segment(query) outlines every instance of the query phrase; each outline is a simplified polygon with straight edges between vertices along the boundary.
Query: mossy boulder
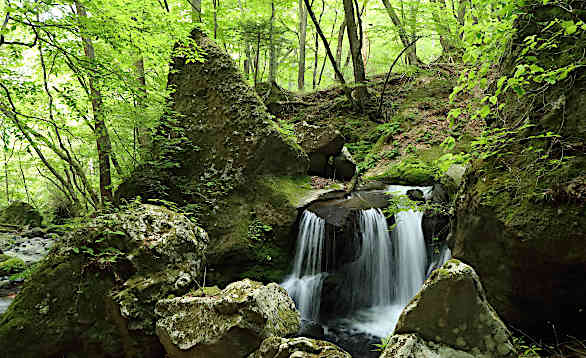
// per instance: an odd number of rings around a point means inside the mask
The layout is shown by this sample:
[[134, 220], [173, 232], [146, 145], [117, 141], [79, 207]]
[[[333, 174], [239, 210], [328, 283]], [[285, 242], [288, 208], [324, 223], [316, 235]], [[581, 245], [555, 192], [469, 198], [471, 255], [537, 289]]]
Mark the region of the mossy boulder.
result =
[[139, 168], [118, 189], [117, 196], [119, 200], [140, 196], [145, 199], [160, 199], [172, 201], [191, 212], [211, 236], [208, 274], [212, 284], [224, 285], [238, 279], [249, 277], [266, 282], [279, 279], [286, 272], [292, 229], [297, 216], [296, 208], [290, 194], [290, 186], [307, 173], [308, 158], [296, 141], [292, 131], [281, 127], [268, 112], [256, 93], [247, 83], [229, 55], [198, 30], [194, 30], [192, 36], [203, 58], [203, 62], [178, 57], [173, 59], [169, 79], [169, 86], [172, 90], [172, 109], [177, 115], [173, 122], [163, 123], [158, 130], [166, 136], [155, 144], [153, 163]]
[[296, 334], [300, 326], [300, 319], [293, 302], [284, 289], [274, 283], [264, 286], [260, 283], [248, 279], [230, 284], [223, 290], [212, 296], [193, 297], [188, 295], [159, 301], [156, 306], [156, 312], [159, 317], [157, 324], [157, 333], [170, 358], [222, 358], [245, 357], [255, 351], [264, 339], [275, 336], [279, 337]]
[[25, 262], [21, 259], [16, 257], [12, 257], [5, 255], [0, 255], [0, 276], [5, 276], [15, 274], [24, 270], [26, 266]]
[[[542, 85], [537, 83], [521, 98], [508, 92], [501, 96], [504, 105], [498, 123], [505, 123], [509, 144], [505, 144], [496, 155], [473, 163], [464, 177], [464, 186], [456, 203], [456, 223], [452, 251], [453, 255], [474, 266], [481, 278], [491, 304], [507, 323], [532, 335], [552, 339], [553, 331], [559, 336], [567, 334], [581, 338], [586, 338], [583, 322], [586, 318], [586, 287], [583, 280], [586, 275], [586, 220], [585, 209], [586, 177], [583, 172], [586, 165], [586, 67], [577, 65], [566, 79], [560, 79], [538, 91], [532, 91]], [[583, 6], [576, 7], [576, 15], [555, 5], [532, 0], [527, 2], [517, 21], [511, 48], [503, 66], [504, 74], [514, 76], [517, 64], [524, 61], [520, 58], [527, 47], [525, 40], [528, 36], [544, 37], [549, 40], [550, 31], [564, 32], [560, 24], [586, 18]], [[586, 43], [586, 31], [581, 30], [570, 36], [555, 38], [555, 48], [542, 48], [532, 52], [533, 64], [549, 71], [582, 62]], [[544, 138], [543, 134], [550, 132], [554, 137]], [[551, 23], [557, 24], [550, 29], [545, 28]], [[527, 124], [519, 130], [518, 124]]]
[[79, 357], [131, 357], [160, 358], [164, 351], [155, 334], [154, 306], [157, 301], [170, 295], [181, 295], [191, 289], [200, 278], [205, 259], [204, 255], [208, 239], [206, 233], [183, 216], [163, 208], [149, 205], [135, 205], [120, 212], [99, 216], [67, 234], [56, 244], [27, 282], [13, 303], [0, 319], [0, 341], [3, 357], [36, 358], [64, 356]]
[[411, 158], [407, 158], [399, 162], [389, 165], [385, 172], [379, 175], [367, 178], [369, 179], [381, 181], [387, 184], [412, 185], [416, 186], [431, 185], [436, 181], [436, 177], [439, 172], [436, 167], [422, 160]]
[[289, 358], [293, 357], [314, 358], [351, 358], [351, 355], [335, 345], [329, 342], [302, 337], [294, 338], [269, 337], [263, 341], [259, 349], [247, 358]]
[[395, 334], [407, 334], [414, 333], [423, 339], [452, 347], [462, 351], [469, 352], [476, 356], [481, 356], [497, 358], [511, 358], [515, 357], [514, 347], [509, 340], [510, 333], [488, 302], [478, 276], [471, 267], [457, 260], [450, 260], [440, 268], [434, 271], [424, 284], [420, 291], [405, 308], [401, 314], [395, 330]]
[[17, 201], [12, 203], [7, 207], [1, 210], [0, 211], [0, 224], [5, 224], [14, 225], [20, 227], [28, 226], [29, 227], [39, 227], [42, 223], [42, 217], [40, 213], [34, 207], [29, 204], [24, 202]]

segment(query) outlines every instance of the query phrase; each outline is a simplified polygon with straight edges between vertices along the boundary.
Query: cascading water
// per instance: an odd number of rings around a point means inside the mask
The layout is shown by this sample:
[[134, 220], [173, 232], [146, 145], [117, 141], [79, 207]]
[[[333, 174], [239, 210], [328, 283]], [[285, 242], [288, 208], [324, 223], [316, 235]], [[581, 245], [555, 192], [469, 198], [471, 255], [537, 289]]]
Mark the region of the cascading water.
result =
[[[425, 280], [428, 268], [436, 267], [449, 259], [449, 249], [445, 248], [434, 262], [428, 264], [427, 250], [422, 228], [423, 212], [406, 208], [395, 215], [396, 225], [390, 234], [385, 216], [380, 209], [372, 208], [359, 211], [356, 218], [357, 224], [355, 234], [360, 243], [360, 250], [353, 261], [340, 268], [332, 274], [342, 278], [342, 292], [348, 297], [351, 313], [345, 317], [326, 322], [327, 327], [380, 337], [385, 337], [392, 333], [402, 310], [419, 290]], [[293, 272], [283, 284], [296, 303], [304, 319], [319, 322], [322, 285], [330, 270], [334, 251], [326, 250], [326, 221], [309, 211], [305, 211], [301, 219]], [[431, 194], [431, 187], [388, 186], [387, 192], [393, 195], [406, 195], [408, 190], [416, 189], [421, 190], [426, 198]]]
[[[300, 312], [303, 319], [317, 321], [319, 317], [321, 288], [327, 267], [323, 267], [324, 263], [323, 260], [325, 252], [325, 221], [310, 211], [305, 211], [301, 219], [293, 270], [292, 274], [282, 284], [296, 303], [297, 307]], [[326, 259], [325, 266], [327, 266], [327, 254]]]

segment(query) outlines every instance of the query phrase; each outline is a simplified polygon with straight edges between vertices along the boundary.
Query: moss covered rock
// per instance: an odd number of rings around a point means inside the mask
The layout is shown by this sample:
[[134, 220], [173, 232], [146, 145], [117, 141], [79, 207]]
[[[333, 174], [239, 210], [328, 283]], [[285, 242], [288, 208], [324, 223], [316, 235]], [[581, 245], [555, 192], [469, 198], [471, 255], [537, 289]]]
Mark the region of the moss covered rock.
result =
[[42, 223], [42, 217], [40, 213], [33, 207], [27, 203], [18, 201], [14, 202], [4, 209], [0, 210], [0, 224], [4, 224], [15, 225], [19, 227], [25, 227], [23, 226], [34, 227], [39, 227]]
[[263, 341], [259, 349], [247, 358], [292, 358], [296, 357], [311, 358], [351, 358], [351, 355], [335, 345], [329, 342], [302, 337], [289, 339], [277, 337], [270, 337]]
[[183, 216], [163, 208], [147, 205], [138, 205], [114, 214], [104, 215], [82, 225], [62, 238], [41, 263], [8, 310], [0, 319], [0, 341], [3, 357], [35, 358], [65, 356], [78, 357], [161, 357], [164, 351], [155, 334], [154, 306], [156, 301], [172, 294], [179, 295], [188, 291], [199, 278], [204, 262], [204, 254], [208, 239], [206, 233]]
[[487, 301], [483, 288], [477, 275], [471, 267], [457, 260], [450, 260], [440, 268], [434, 271], [426, 281], [418, 294], [405, 308], [400, 317], [395, 330], [395, 334], [402, 334], [415, 333], [423, 339], [445, 345], [477, 355], [496, 358], [515, 357], [515, 351], [509, 339], [510, 333]]
[[[520, 98], [510, 92], [502, 96], [504, 105], [500, 120], [505, 123], [507, 135], [511, 144], [504, 144], [497, 155], [474, 163], [465, 175], [464, 186], [456, 204], [457, 224], [455, 228], [452, 252], [454, 256], [474, 266], [481, 278], [491, 304], [507, 323], [533, 335], [551, 339], [553, 330], [560, 336], [567, 334], [582, 338], [586, 337], [583, 323], [586, 318], [586, 287], [583, 280], [586, 274], [586, 177], [583, 172], [586, 167], [586, 68], [578, 65], [569, 76], [532, 93], [540, 84], [534, 82], [526, 95]], [[577, 6], [574, 14], [554, 5], [535, 0], [530, 0], [518, 19], [510, 53], [505, 60], [504, 72], [512, 76], [525, 48], [524, 41], [529, 36], [544, 37], [549, 41], [550, 31], [563, 31], [561, 27], [546, 28], [549, 23], [557, 24], [586, 19], [586, 12], [582, 6]], [[581, 63], [586, 45], [586, 31], [577, 31], [574, 35], [555, 38], [555, 50], [549, 47], [531, 52], [534, 64], [548, 71]], [[549, 132], [555, 137], [545, 138], [542, 134]], [[518, 129], [519, 122], [529, 125]]]
[[172, 358], [220, 358], [245, 357], [253, 352], [265, 338], [276, 336], [285, 336], [295, 334], [300, 328], [300, 319], [293, 302], [284, 289], [274, 283], [264, 286], [260, 283], [248, 279], [230, 284], [223, 290], [212, 296], [193, 297], [188, 295], [183, 297], [161, 300], [156, 304], [156, 313], [160, 317], [157, 322], [157, 333], [168, 354]]
[[247, 276], [264, 281], [276, 280], [284, 275], [290, 242], [290, 232], [297, 216], [295, 207], [290, 199], [289, 184], [297, 181], [290, 178], [305, 175], [308, 167], [308, 157], [296, 142], [293, 132], [277, 124], [252, 88], [248, 85], [229, 55], [203, 34], [196, 30], [191, 34], [205, 61], [188, 61], [184, 58], [174, 58], [168, 84], [174, 91], [172, 95], [173, 111], [179, 114], [174, 123], [164, 123], [159, 130], [168, 134], [158, 142], [154, 151], [157, 156], [153, 164], [141, 167], [118, 188], [117, 199], [137, 197], [170, 200], [192, 212], [211, 237], [209, 277], [215, 284], [222, 285]]
[[15, 274], [24, 270], [26, 266], [25, 262], [21, 259], [16, 257], [12, 257], [5, 255], [0, 255], [0, 275], [5, 276]]

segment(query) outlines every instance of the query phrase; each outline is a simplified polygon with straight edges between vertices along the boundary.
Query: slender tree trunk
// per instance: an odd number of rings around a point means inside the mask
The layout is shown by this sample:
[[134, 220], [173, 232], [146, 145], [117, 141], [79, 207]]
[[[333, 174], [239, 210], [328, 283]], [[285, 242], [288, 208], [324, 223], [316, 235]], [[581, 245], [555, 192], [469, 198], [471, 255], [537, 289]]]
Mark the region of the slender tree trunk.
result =
[[[344, 36], [346, 29], [346, 22], [345, 17], [340, 27], [338, 33], [337, 42], [336, 57], [336, 61], [339, 66], [341, 66], [342, 60], [342, 56], [343, 42]], [[335, 80], [340, 82], [340, 78], [338, 78], [336, 74], [335, 76]]]
[[401, 22], [397, 14], [391, 4], [389, 0], [382, 0], [388, 15], [393, 23], [397, 29], [399, 36], [404, 48], [408, 46], [408, 51], [407, 49], [406, 54], [409, 64], [414, 65], [420, 64], [420, 62], [416, 55], [416, 51], [414, 46], [409, 47], [409, 45], [411, 42], [405, 28]]
[[[317, 84], [317, 79], [319, 60], [319, 36], [317, 32], [317, 30], [314, 37], [315, 45], [314, 60], [312, 78], [312, 89], [315, 89]], [[322, 0], [322, 7], [318, 21], [321, 26], [321, 22], [325, 9], [325, 0]]]
[[269, 58], [270, 56], [269, 65], [269, 81], [272, 89], [273, 83], [276, 83], [277, 69], [277, 53], [275, 41], [274, 27], [275, 15], [275, 11], [274, 0], [271, 0], [271, 7], [270, 30], [270, 37], [269, 42], [270, 40]]
[[261, 35], [260, 30], [257, 35], [256, 53], [255, 60], [255, 65], [254, 82], [255, 88], [258, 83], [259, 65], [260, 49]]
[[[245, 78], [249, 79], [250, 68], [251, 60], [251, 56], [250, 45], [248, 41], [244, 40], [243, 43], [245, 56], [244, 65], [243, 63]], [[240, 10], [241, 15], [241, 19], [244, 19], [245, 14], [244, 9], [242, 2], [242, 0], [238, 0], [238, 3]]]
[[192, 9], [191, 14], [192, 19], [192, 23], [201, 23], [202, 19], [201, 14], [202, 16], [201, 4], [201, 0], [190, 0]]
[[[362, 61], [360, 40], [359, 40], [357, 31], [354, 7], [354, 4], [352, 0], [343, 0], [346, 20], [347, 24], [347, 30], [352, 58], [355, 82], [359, 85], [356, 89], [358, 104], [361, 108], [364, 105], [368, 97], [368, 93], [365, 85], [366, 81], [364, 62]], [[360, 16], [359, 12], [357, 16]]]
[[[112, 187], [110, 161], [110, 150], [111, 146], [103, 114], [103, 101], [100, 91], [96, 88], [94, 79], [91, 74], [88, 81], [89, 84], [92, 108], [94, 119], [94, 129], [96, 136], [96, 141], [99, 161], [100, 183], [100, 190], [102, 205], [106, 202], [111, 202], [113, 198], [112, 191]], [[95, 62], [95, 51], [92, 43], [90, 39], [82, 34], [81, 38], [84, 46], [84, 53], [90, 63]], [[83, 18], [87, 17], [85, 9], [79, 1], [75, 1], [76, 8], [78, 15]]]
[[[137, 107], [141, 112], [145, 110], [145, 103], [147, 95], [146, 82], [145, 70], [144, 65], [144, 57], [139, 56], [138, 60], [134, 63], [138, 83], [139, 87], [139, 94], [137, 103]], [[139, 145], [141, 151], [143, 155], [147, 153], [150, 148], [151, 141], [150, 130], [146, 127], [144, 123], [139, 123], [136, 127], [136, 132]]]
[[304, 0], [299, 0], [299, 53], [298, 76], [298, 89], [303, 91], [305, 84], [305, 67], [306, 45], [307, 21], [307, 16], [306, 5], [304, 4]]
[[219, 5], [219, 0], [212, 0], [213, 4], [213, 8], [214, 12], [213, 16], [214, 26], [214, 39], [217, 39], [218, 25], [217, 17], [217, 13]]

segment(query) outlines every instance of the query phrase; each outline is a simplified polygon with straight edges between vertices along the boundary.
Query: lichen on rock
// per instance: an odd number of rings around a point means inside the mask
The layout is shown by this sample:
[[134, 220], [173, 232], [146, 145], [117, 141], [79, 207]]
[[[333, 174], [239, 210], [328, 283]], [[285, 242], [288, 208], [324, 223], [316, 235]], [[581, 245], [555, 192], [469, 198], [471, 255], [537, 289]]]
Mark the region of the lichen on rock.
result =
[[515, 356], [515, 350], [510, 341], [510, 333], [488, 302], [478, 276], [471, 267], [455, 259], [449, 261], [440, 268], [434, 271], [424, 284], [420, 291], [405, 308], [400, 317], [394, 334], [408, 334], [415, 333], [424, 340], [446, 345], [472, 354], [476, 356], [511, 358]]
[[329, 342], [302, 337], [292, 338], [270, 337], [263, 341], [259, 349], [247, 358], [351, 358], [351, 355], [335, 345]]
[[0, 343], [5, 358], [37, 358], [76, 355], [91, 357], [114, 357], [159, 358], [164, 351], [155, 334], [154, 305], [160, 298], [186, 293], [200, 278], [205, 260], [205, 251], [208, 241], [207, 234], [183, 216], [167, 209], [150, 205], [133, 205], [119, 212], [102, 215], [83, 224], [63, 237], [40, 264], [13, 303], [0, 319]]
[[161, 300], [156, 304], [156, 312], [159, 317], [157, 324], [157, 333], [170, 358], [206, 358], [245, 357], [254, 351], [264, 339], [274, 336], [286, 336], [294, 334], [299, 330], [300, 319], [293, 302], [283, 288], [273, 283], [263, 286], [261, 283], [249, 280], [243, 280], [231, 284], [221, 291], [212, 296], [187, 296]]

